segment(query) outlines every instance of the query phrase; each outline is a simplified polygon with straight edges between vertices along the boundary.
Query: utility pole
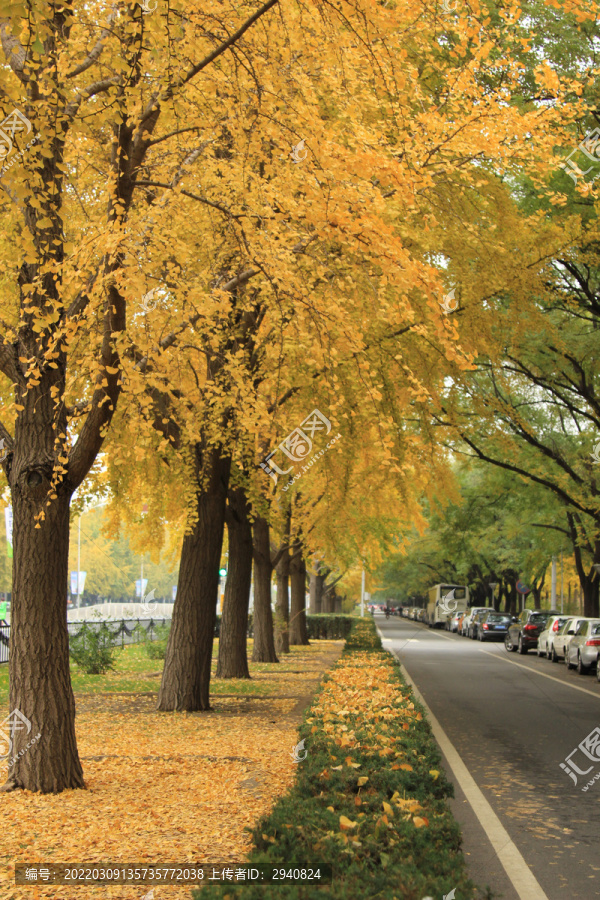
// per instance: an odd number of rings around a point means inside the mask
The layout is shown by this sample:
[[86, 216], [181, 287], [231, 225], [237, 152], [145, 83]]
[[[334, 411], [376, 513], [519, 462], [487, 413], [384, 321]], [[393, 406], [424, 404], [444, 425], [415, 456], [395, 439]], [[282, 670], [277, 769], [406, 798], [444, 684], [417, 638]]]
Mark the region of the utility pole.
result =
[[557, 573], [556, 556], [552, 556], [551, 583], [551, 609], [556, 609], [557, 589]]
[[361, 617], [364, 617], [365, 612], [364, 611], [364, 607], [365, 585], [365, 572], [363, 568], [362, 572], [361, 595]]
[[78, 551], [77, 574], [77, 608], [81, 607], [80, 606], [80, 549], [81, 527], [81, 513], [78, 520]]
[[563, 551], [561, 548], [561, 579], [560, 583], [561, 611], [561, 615], [564, 610], [564, 602], [563, 579]]

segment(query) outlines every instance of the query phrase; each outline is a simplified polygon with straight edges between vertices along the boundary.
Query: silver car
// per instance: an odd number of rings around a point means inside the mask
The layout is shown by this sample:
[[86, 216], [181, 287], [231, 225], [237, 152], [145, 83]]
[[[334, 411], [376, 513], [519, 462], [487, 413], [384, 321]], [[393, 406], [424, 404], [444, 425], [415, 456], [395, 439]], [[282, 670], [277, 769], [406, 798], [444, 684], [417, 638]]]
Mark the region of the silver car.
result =
[[464, 610], [458, 609], [453, 615], [448, 618], [446, 626], [446, 630], [453, 632], [458, 632], [458, 622], [462, 615], [463, 617]]
[[566, 649], [570, 643], [575, 633], [580, 622], [586, 621], [586, 617], [571, 617], [561, 626], [554, 639], [551, 654], [552, 662], [556, 663], [562, 658], [566, 658]]
[[489, 611], [493, 612], [495, 608], [491, 607], [473, 607], [466, 611], [468, 612], [463, 619], [461, 632], [463, 636], [471, 636], [469, 632], [470, 627], [473, 616], [477, 613], [482, 612]]
[[567, 668], [577, 667], [577, 671], [581, 674], [586, 674], [591, 668], [596, 666], [600, 649], [600, 619], [585, 619], [580, 622], [567, 648], [565, 656]]
[[569, 616], [552, 616], [548, 621], [545, 628], [539, 635], [537, 649], [537, 655], [550, 658], [552, 651], [554, 640], [560, 628], [567, 620]]

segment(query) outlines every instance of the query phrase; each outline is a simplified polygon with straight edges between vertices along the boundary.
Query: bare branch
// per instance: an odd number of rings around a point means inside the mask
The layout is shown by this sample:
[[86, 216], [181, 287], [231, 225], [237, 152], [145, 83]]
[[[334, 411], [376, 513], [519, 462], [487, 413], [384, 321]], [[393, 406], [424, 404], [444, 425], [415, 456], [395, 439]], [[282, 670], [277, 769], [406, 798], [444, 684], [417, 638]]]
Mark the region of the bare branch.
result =
[[70, 120], [74, 117], [83, 101], [106, 91], [111, 87], [120, 85], [120, 78], [115, 77], [110, 79], [106, 79], [94, 83], [90, 85], [85, 89], [77, 94], [75, 98], [65, 107], [65, 114]]
[[162, 99], [167, 99], [173, 96], [174, 92], [192, 79], [200, 72], [237, 42], [242, 35], [260, 18], [274, 6], [280, 0], [267, 0], [267, 2], [261, 7], [235, 32], [230, 37], [199, 63], [194, 66], [183, 76], [177, 81], [170, 85]]
[[112, 32], [112, 27], [118, 15], [118, 10], [116, 5], [111, 12], [108, 19], [107, 24], [103, 29], [97, 42], [86, 58], [82, 62], [64, 76], [68, 79], [75, 77], [90, 68], [99, 58], [104, 48], [104, 43], [106, 39]]
[[[218, 203], [211, 201], [206, 198], [193, 193], [184, 189], [180, 189], [180, 193], [185, 196], [216, 209], [228, 216], [235, 219], [243, 218], [245, 214], [234, 214], [227, 208]], [[144, 186], [147, 187], [155, 187], [167, 190], [173, 190], [176, 186], [176, 182], [174, 178], [175, 183], [169, 184], [161, 182], [147, 181], [136, 181], [136, 187]], [[180, 178], [183, 173], [181, 173]]]

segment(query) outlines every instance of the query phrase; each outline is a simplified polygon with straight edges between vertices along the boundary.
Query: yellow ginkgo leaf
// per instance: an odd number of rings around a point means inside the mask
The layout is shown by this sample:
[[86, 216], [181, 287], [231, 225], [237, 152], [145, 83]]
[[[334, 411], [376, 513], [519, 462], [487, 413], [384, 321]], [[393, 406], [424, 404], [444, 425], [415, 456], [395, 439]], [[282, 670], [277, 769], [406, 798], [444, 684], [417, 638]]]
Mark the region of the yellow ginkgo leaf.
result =
[[340, 826], [340, 830], [344, 831], [353, 829], [357, 826], [357, 822], [353, 822], [345, 816], [341, 815], [339, 820]]

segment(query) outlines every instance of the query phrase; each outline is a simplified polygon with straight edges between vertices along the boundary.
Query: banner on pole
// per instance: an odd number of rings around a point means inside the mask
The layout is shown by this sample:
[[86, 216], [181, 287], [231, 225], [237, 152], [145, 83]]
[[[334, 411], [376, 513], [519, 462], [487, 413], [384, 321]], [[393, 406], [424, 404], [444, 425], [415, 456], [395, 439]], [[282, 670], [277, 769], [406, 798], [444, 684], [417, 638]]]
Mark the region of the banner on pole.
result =
[[142, 584], [142, 580], [140, 579], [135, 580], [136, 596], [142, 598], [144, 594], [146, 587], [148, 583], [148, 579], [143, 579], [143, 587]]
[[77, 571], [73, 571], [70, 573], [71, 579], [71, 595], [83, 594], [86, 576], [87, 573], [84, 571], [79, 571], [79, 592], [78, 589], [78, 575]]

